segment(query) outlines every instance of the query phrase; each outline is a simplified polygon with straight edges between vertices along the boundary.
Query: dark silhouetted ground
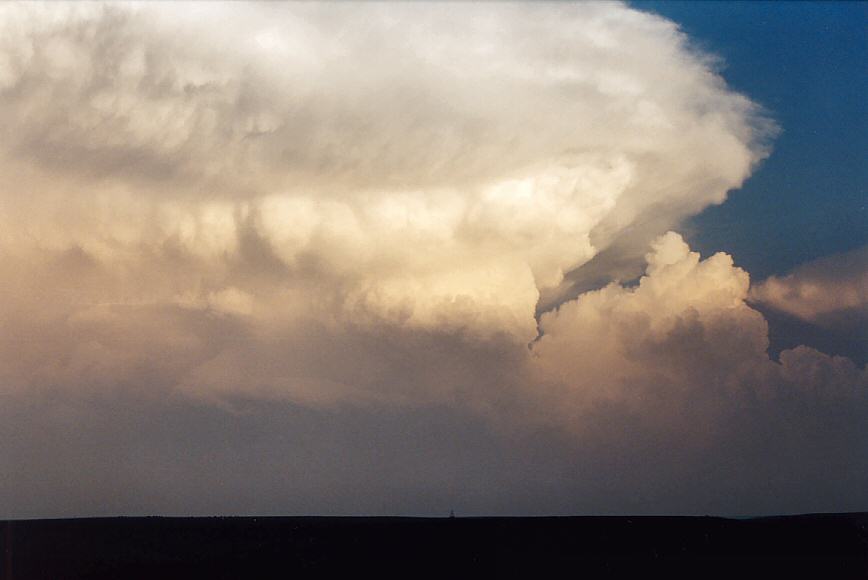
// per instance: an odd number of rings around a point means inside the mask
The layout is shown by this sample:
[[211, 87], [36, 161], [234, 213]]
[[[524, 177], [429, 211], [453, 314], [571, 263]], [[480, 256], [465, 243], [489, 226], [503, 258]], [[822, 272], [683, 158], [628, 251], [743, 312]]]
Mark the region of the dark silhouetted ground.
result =
[[591, 578], [609, 575], [640, 578], [652, 573], [683, 577], [868, 578], [868, 514], [831, 514], [737, 520], [705, 517], [459, 518], [452, 519], [275, 517], [259, 518], [117, 518], [62, 520], [21, 520], [2, 523], [3, 580], [94, 578], [116, 579], [211, 578], [283, 578], [311, 576], [310, 572], [397, 572], [408, 577], [432, 574], [465, 574], [484, 570], [550, 577], [565, 575]]

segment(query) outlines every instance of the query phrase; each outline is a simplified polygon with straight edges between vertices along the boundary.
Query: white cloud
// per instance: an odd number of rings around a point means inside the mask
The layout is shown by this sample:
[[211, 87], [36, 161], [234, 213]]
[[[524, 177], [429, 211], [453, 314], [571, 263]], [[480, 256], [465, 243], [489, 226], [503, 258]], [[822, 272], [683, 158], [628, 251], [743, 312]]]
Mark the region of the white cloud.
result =
[[[618, 239], [636, 237], [642, 246], [653, 233], [642, 226], [651, 219], [660, 229], [721, 200], [744, 180], [762, 155], [767, 126], [750, 101], [730, 91], [669, 21], [615, 4], [477, 7], [429, 5], [155, 5], [5, 6], [0, 51], [4, 64], [0, 129], [3, 133], [0, 224], [8, 251], [24, 254], [32, 246], [57, 249], [77, 246], [115, 269], [135, 269], [136, 255], [172, 243], [204, 260], [198, 267], [213, 272], [222, 256], [238, 251], [239, 232], [251, 219], [276, 258], [288, 265], [316, 262], [322, 282], [317, 294], [338, 288], [350, 318], [358, 310], [423, 328], [460, 327], [477, 333], [506, 332], [528, 341], [535, 335], [534, 309], [540, 290], [558, 285], [563, 275]], [[221, 287], [190, 288], [175, 280], [176, 295], [215, 294], [233, 286], [226, 280], [208, 280]], [[152, 302], [175, 302], [182, 298], [155, 293]]]

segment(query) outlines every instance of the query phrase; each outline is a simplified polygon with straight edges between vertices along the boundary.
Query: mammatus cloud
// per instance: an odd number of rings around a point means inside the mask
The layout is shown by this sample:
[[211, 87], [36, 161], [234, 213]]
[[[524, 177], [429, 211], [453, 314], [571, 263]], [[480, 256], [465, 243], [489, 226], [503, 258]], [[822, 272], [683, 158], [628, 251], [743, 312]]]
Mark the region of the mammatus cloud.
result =
[[[802, 487], [780, 479], [787, 470], [810, 482], [833, 460], [847, 466], [837, 483], [819, 482], [830, 494], [865, 502], [864, 449], [853, 438], [865, 420], [866, 371], [850, 361], [801, 346], [769, 359], [766, 319], [748, 305], [749, 277], [723, 253], [701, 260], [669, 229], [738, 187], [763, 156], [770, 127], [747, 98], [732, 92], [672, 22], [616, 4], [471, 6], [437, 5], [157, 4], [4, 5], [0, 11], [0, 393], [6, 404], [0, 458], [21, 468], [0, 482], [0, 494], [27, 514], [75, 504], [88, 512], [183, 509], [279, 511], [284, 500], [302, 511], [372, 511], [398, 487], [413, 510], [411, 498], [461, 496], [448, 482], [462, 481], [473, 510], [573, 510], [734, 509], [779, 496], [783, 506], [807, 506]], [[641, 258], [651, 245], [646, 274], [635, 288], [614, 283], [535, 316], [541, 293], [558, 294], [564, 274], [613, 249], [619, 262], [594, 266], [606, 275]], [[439, 428], [469, 435], [469, 452], [436, 437]], [[406, 433], [423, 438], [423, 463]], [[746, 504], [713, 502], [729, 493]], [[261, 491], [262, 503], [236, 500]], [[637, 474], [613, 486], [625, 468]], [[673, 489], [678, 480], [704, 488]]]

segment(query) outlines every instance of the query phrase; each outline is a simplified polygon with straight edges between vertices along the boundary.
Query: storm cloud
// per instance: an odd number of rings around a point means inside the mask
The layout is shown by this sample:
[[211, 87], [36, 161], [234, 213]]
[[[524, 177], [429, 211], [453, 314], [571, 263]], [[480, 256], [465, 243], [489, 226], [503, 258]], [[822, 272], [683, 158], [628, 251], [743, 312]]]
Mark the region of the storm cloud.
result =
[[[721, 511], [845, 509], [866, 502], [866, 371], [851, 360], [801, 345], [769, 357], [768, 323], [750, 304], [750, 277], [722, 253], [701, 260], [672, 228], [737, 189], [766, 154], [775, 126], [751, 100], [726, 88], [713, 57], [698, 51], [672, 22], [617, 4], [543, 5], [144, 4], [3, 5], [0, 9], [0, 410], [2, 421], [0, 500], [7, 516], [124, 513], [433, 513], [453, 507], [475, 513]], [[755, 288], [757, 299], [802, 312], [804, 299], [776, 289], [790, 278]], [[586, 264], [608, 285], [576, 290]], [[625, 284], [624, 274], [645, 267], [638, 284]]]

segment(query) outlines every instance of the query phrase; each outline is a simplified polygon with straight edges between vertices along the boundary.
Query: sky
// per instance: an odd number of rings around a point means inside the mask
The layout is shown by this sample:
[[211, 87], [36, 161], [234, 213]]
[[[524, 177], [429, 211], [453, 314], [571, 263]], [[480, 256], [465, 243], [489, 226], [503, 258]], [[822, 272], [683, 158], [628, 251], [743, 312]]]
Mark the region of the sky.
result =
[[[782, 128], [774, 142], [774, 153], [741, 189], [731, 193], [726, 204], [711, 207], [692, 219], [690, 241], [701, 252], [727, 251], [757, 279], [784, 274], [806, 262], [868, 245], [868, 168], [863, 161], [868, 150], [868, 77], [862, 73], [868, 60], [868, 42], [863, 25], [868, 17], [868, 2], [789, 2], [780, 7], [770, 2], [718, 2], [700, 6], [689, 2], [637, 2], [636, 8], [653, 11], [674, 20], [700, 45], [725, 59], [723, 72], [728, 84], [767, 108]], [[773, 352], [807, 342], [827, 352], [846, 355], [864, 365], [868, 360], [868, 333], [861, 318], [847, 333], [831, 333], [756, 304], [775, 323], [770, 330]]]
[[868, 88], [868, 78], [859, 73], [868, 59], [868, 43], [863, 30], [868, 8], [865, 2], [793, 2], [778, 6], [769, 2], [712, 3], [706, 6], [680, 2], [640, 3], [634, 6], [674, 19], [697, 44], [724, 58], [723, 72], [728, 84], [767, 108], [782, 128], [774, 143], [774, 153], [743, 187], [731, 194], [726, 204], [710, 208], [692, 220], [697, 233], [690, 239], [702, 252], [727, 251], [756, 277], [785, 273], [803, 262], [864, 246], [868, 241], [868, 210], [866, 206], [868, 170], [862, 162], [868, 147], [868, 104], [864, 96]]
[[342, 4], [200, 3], [3, 4], [0, 17], [0, 517], [74, 517], [103, 515], [386, 514], [414, 515], [755, 514], [868, 510], [868, 225], [866, 221], [865, 4], [750, 3]]

